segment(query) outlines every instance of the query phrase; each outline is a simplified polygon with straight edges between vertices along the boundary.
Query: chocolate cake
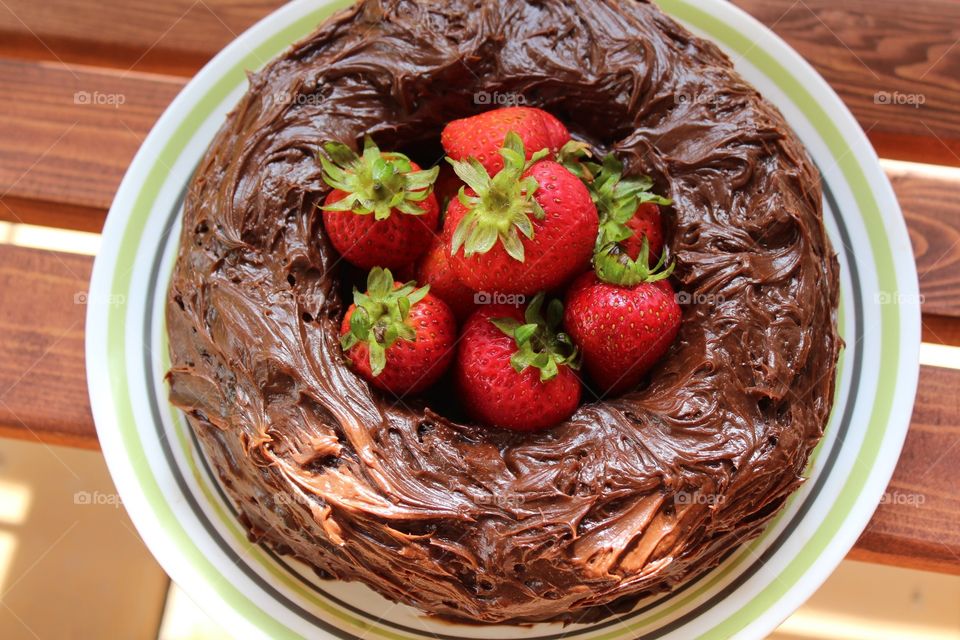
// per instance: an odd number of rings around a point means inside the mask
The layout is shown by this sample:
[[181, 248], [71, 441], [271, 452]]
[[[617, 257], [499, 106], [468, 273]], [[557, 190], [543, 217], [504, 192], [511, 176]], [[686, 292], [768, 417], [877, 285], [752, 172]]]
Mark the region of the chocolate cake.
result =
[[[838, 265], [823, 227], [819, 175], [784, 118], [735, 72], [718, 47], [692, 35], [651, 4], [632, 0], [368, 0], [336, 16], [250, 78], [250, 89], [231, 113], [196, 171], [186, 199], [181, 243], [168, 299], [171, 399], [184, 412], [253, 539], [294, 555], [330, 578], [362, 581], [385, 596], [440, 616], [489, 623], [597, 618], [700, 575], [761, 530], [801, 483], [808, 455], [820, 438], [831, 408], [837, 355]], [[445, 122], [487, 109], [504, 95], [555, 114], [599, 154], [613, 152], [632, 173], [648, 173], [674, 204], [665, 211], [667, 252], [676, 265], [672, 280], [685, 299], [681, 332], [667, 355], [637, 391], [582, 404], [569, 421], [536, 433], [518, 433], [466, 424], [429, 398], [397, 400], [373, 389], [346, 366], [338, 340], [348, 273], [325, 237], [317, 204], [327, 192], [317, 155], [324, 139], [356, 146], [368, 133], [384, 148], [402, 149], [428, 166], [439, 159], [438, 135]]]

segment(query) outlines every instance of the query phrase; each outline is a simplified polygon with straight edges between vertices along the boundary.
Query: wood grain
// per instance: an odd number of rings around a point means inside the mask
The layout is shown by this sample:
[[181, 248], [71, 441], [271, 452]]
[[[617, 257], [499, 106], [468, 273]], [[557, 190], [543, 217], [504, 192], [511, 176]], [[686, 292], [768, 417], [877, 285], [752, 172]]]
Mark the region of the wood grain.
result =
[[[53, 202], [7, 195], [0, 197], [0, 219], [8, 222], [21, 223], [97, 233], [101, 231], [106, 217], [106, 210], [98, 207], [87, 207], [65, 202]], [[4, 163], [0, 158], [0, 172]]]
[[85, 293], [88, 286], [92, 262], [90, 257], [0, 245], [0, 435], [37, 439], [51, 443], [97, 448], [85, 382], [84, 345]]
[[855, 547], [853, 558], [924, 569], [960, 574], [960, 496], [960, 395], [956, 394], [960, 385], [960, 370], [921, 367], [919, 390], [910, 430], [902, 453], [890, 484], [870, 523]]
[[960, 165], [960, 104], [955, 97], [960, 91], [960, 4], [952, 0], [925, 0], [906, 4], [898, 0], [849, 0], [839, 3], [834, 0], [732, 0], [736, 4], [770, 27], [812, 64], [838, 93], [870, 136], [882, 157]]
[[[0, 121], [0, 218], [97, 232], [129, 162], [154, 123], [184, 83], [178, 78], [148, 74], [123, 75], [111, 70], [79, 68], [67, 70], [57, 65], [0, 60], [0, 111], [8, 115]], [[887, 170], [906, 216], [916, 254], [926, 312], [960, 317], [960, 198], [956, 198], [960, 170], [941, 169], [931, 175], [909, 164], [897, 163]]]
[[[960, 167], [960, 140], [942, 137], [934, 132], [925, 137], [905, 134], [899, 134], [874, 128], [866, 134], [880, 157], [919, 163], [928, 163]], [[847, 101], [847, 107], [852, 105]]]
[[933, 173], [924, 173], [922, 169], [901, 163], [887, 165], [887, 172], [905, 217], [914, 251], [925, 313], [960, 317], [960, 199], [957, 192], [960, 187], [960, 170], [937, 170]]
[[[934, 315], [925, 313], [922, 317], [922, 341], [929, 343], [960, 347], [960, 320], [951, 317]], [[960, 421], [960, 415], [957, 420]]]
[[255, 22], [283, 4], [283, 0], [165, 0], [161, 2], [141, 0], [103, 2], [98, 0], [5, 0], [0, 5], [0, 57], [48, 60], [129, 70], [168, 73], [190, 76], [216, 53]]
[[[0, 132], [0, 195], [83, 207], [108, 208], [121, 178], [144, 137], [165, 107], [182, 88], [184, 80], [165, 76], [134, 74], [125, 76], [111, 70], [69, 69], [44, 63], [0, 60]], [[8, 205], [0, 207], [8, 216], [15, 208]]]
[[[0, 9], [0, 219], [93, 231], [99, 230], [122, 175], [147, 132], [190, 75], [245, 28], [281, 4], [281, 0], [191, 0], [103, 2], [96, 0], [3, 0]], [[929, 0], [908, 6], [892, 0], [848, 0], [841, 5], [827, 0], [733, 0], [782, 36], [818, 69], [849, 106], [883, 157], [960, 166], [960, 2]], [[85, 307], [82, 303], [92, 263], [87, 257], [0, 245], [0, 435], [92, 448], [97, 446], [86, 390], [83, 345]], [[888, 492], [850, 557], [960, 574], [960, 404], [960, 371], [923, 366], [912, 426]], [[960, 177], [901, 166], [888, 170], [908, 223], [924, 296], [924, 340], [960, 346], [960, 207], [955, 196]]]

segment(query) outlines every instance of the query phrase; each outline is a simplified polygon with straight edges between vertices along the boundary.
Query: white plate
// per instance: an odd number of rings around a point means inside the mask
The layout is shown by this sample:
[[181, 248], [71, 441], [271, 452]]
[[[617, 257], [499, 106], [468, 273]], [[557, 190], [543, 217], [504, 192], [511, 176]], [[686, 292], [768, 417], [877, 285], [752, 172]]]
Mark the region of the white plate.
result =
[[647, 599], [631, 613], [590, 625], [473, 626], [434, 622], [414, 609], [385, 601], [363, 585], [319, 580], [308, 568], [249, 542], [181, 416], [169, 406], [163, 378], [168, 366], [163, 306], [178, 239], [182, 195], [195, 166], [228, 112], [246, 89], [245, 69], [257, 69], [349, 1], [301, 0], [284, 6], [230, 44], [191, 81], [154, 127], [130, 167], [110, 211], [93, 274], [88, 309], [86, 346], [89, 388], [100, 443], [124, 503], [145, 542], [173, 579], [215, 619], [239, 637], [383, 638], [395, 640], [422, 638], [556, 638], [601, 639], [763, 636], [783, 620], [817, 588], [844, 557], [868, 521], [893, 471], [909, 422], [917, 380], [920, 315], [915, 267], [908, 235], [894, 195], [863, 132], [836, 95], [808, 64], [771, 32], [737, 8], [721, 0], [663, 0], [660, 7], [693, 30], [717, 43], [732, 56], [740, 73], [779, 107], [808, 149], [824, 176], [827, 229], [840, 256], [842, 273], [841, 332], [847, 344], [838, 373], [837, 402], [825, 436], [809, 467], [810, 479], [760, 537], [739, 549], [715, 570], [671, 594]]

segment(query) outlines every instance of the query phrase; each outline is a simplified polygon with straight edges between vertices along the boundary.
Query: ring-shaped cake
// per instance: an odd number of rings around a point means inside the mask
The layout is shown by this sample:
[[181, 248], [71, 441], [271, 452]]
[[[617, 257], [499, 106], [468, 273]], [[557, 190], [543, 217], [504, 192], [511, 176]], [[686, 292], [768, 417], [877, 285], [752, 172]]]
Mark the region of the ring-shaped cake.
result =
[[[640, 596], [675, 587], [713, 567], [738, 545], [758, 534], [798, 484], [831, 410], [837, 354], [838, 264], [823, 226], [819, 175], [782, 116], [734, 71], [732, 63], [716, 46], [690, 34], [650, 3], [609, 0], [368, 0], [335, 17], [250, 78], [250, 89], [229, 116], [195, 173], [186, 199], [182, 239], [168, 300], [172, 402], [183, 409], [252, 537], [313, 565], [323, 576], [362, 581], [386, 596], [438, 615], [484, 622], [591, 619], [627, 607]], [[317, 155], [325, 139], [356, 145], [368, 133], [381, 145], [436, 162], [443, 123], [485, 110], [504, 100], [521, 101], [556, 114], [598, 153], [615, 152], [632, 174], [647, 173], [674, 204], [665, 211], [667, 245], [683, 307], [683, 325], [675, 344], [642, 387], [618, 398], [588, 399], [567, 422], [537, 433], [513, 433], [458, 422], [421, 399], [387, 397], [347, 368], [338, 340], [345, 270], [324, 235], [318, 204], [328, 191]]]

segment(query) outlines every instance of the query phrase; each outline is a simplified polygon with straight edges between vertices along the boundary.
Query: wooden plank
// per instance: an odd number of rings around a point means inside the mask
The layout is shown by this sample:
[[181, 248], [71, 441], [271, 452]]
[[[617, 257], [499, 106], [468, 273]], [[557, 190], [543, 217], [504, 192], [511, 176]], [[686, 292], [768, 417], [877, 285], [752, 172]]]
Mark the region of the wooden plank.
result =
[[[9, 195], [0, 197], [0, 220], [11, 222], [98, 233], [102, 230], [107, 211], [103, 208], [82, 206], [65, 202], [51, 202]], [[0, 160], [0, 168], [4, 164]]]
[[882, 157], [960, 165], [960, 105], [956, 99], [960, 86], [960, 4], [952, 0], [923, 0], [906, 5], [899, 0], [793, 0], [732, 0], [736, 4], [770, 27], [813, 65], [839, 94], [871, 137]]
[[[75, 68], [67, 69], [55, 64], [0, 60], [0, 133], [0, 195], [81, 207], [107, 209], [121, 178], [144, 137], [164, 109], [184, 85], [183, 79], [164, 76], [136, 74], [122, 75], [116, 71]], [[0, 208], [8, 215], [16, 209], [8, 205]]]
[[[943, 136], [949, 134], [937, 133], [931, 128], [931, 134], [925, 137], [916, 135], [900, 134], [884, 130], [888, 127], [876, 126], [867, 133], [869, 139], [880, 157], [889, 158], [919, 163], [929, 163], [941, 165], [960, 166], [960, 140]], [[851, 102], [847, 102], [847, 106], [851, 106]]]
[[[97, 443], [86, 391], [83, 336], [85, 307], [82, 303], [93, 259], [86, 257], [0, 245], [0, 435], [95, 448]], [[960, 573], [960, 532], [955, 525], [960, 518], [960, 427], [960, 399], [955, 392], [960, 385], [960, 370], [921, 367], [920, 389], [911, 430], [887, 496], [854, 551], [853, 557], [949, 572]]]
[[84, 341], [85, 299], [92, 263], [90, 257], [0, 245], [0, 434], [40, 440], [51, 443], [96, 448], [97, 444], [91, 416], [85, 380]]
[[956, 393], [960, 385], [960, 370], [921, 367], [919, 390], [910, 430], [897, 467], [887, 490], [870, 523], [851, 554], [851, 558], [923, 569], [960, 574], [960, 491], [960, 396]]
[[922, 167], [901, 163], [889, 163], [886, 170], [905, 216], [916, 259], [924, 313], [960, 317], [960, 199], [957, 195], [960, 184], [960, 170], [933, 169], [925, 173]]
[[922, 342], [952, 346], [960, 346], [960, 322], [955, 318], [924, 313], [922, 317]]
[[0, 57], [51, 60], [121, 69], [191, 75], [216, 53], [255, 22], [283, 4], [283, 0], [167, 0], [160, 2], [137, 0], [102, 2], [98, 0], [5, 0], [0, 6]]

